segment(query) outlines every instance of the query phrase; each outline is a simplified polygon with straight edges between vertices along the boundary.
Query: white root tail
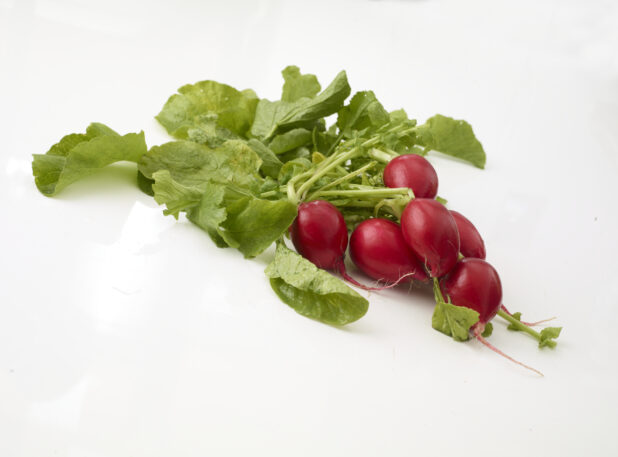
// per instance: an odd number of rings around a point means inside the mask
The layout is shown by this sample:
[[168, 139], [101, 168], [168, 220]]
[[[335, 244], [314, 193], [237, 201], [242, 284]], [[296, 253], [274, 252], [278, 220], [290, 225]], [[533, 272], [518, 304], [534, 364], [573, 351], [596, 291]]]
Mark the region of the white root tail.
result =
[[353, 278], [348, 274], [343, 260], [339, 261], [337, 267], [340, 274], [345, 280], [358, 287], [364, 290], [371, 291], [378, 291], [392, 288], [398, 285], [405, 279], [409, 277], [414, 275], [414, 273], [409, 273], [400, 277], [397, 281], [387, 285], [379, 287], [372, 287], [363, 285]]
[[[521, 321], [522, 323], [523, 324], [529, 327], [533, 327], [548, 322], [557, 318], [556, 316], [534, 322], [531, 322]], [[507, 314], [510, 316], [514, 315], [503, 305], [501, 305], [501, 309]]]
[[543, 377], [544, 377], [543, 373], [538, 370], [527, 365], [519, 361], [504, 353], [500, 350], [487, 341], [482, 335], [485, 325], [483, 324], [477, 323], [472, 328], [475, 338], [484, 345], [493, 351], [511, 361], [521, 366], [534, 372]]

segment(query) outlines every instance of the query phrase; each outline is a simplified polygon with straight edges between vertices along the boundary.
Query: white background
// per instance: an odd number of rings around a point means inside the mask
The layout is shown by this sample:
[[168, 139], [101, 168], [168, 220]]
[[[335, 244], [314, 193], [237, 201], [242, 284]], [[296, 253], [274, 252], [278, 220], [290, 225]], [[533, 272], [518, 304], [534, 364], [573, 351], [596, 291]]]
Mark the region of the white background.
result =
[[[0, 0], [0, 456], [346, 456], [542, 455], [547, 456], [618, 456], [617, 232], [618, 228], [618, 9], [612, 1], [435, 1], [277, 2]], [[134, 187], [134, 166], [117, 166], [70, 187], [51, 200], [37, 192], [30, 172], [31, 153], [43, 153], [66, 133], [83, 131], [90, 121], [103, 122], [122, 133], [144, 129], [149, 146], [169, 140], [152, 117], [180, 85], [210, 78], [255, 91], [262, 97], [278, 99], [282, 82], [279, 71], [290, 63], [319, 76], [324, 87], [340, 69], [346, 69], [353, 90], [372, 89], [388, 110], [402, 107], [421, 121], [438, 112], [470, 121], [489, 158], [484, 171], [434, 155], [430, 158], [440, 177], [440, 194], [475, 223], [485, 237], [489, 260], [501, 273], [506, 304], [531, 320], [556, 315], [564, 330], [556, 350], [538, 350], [534, 341], [496, 322], [492, 343], [545, 373], [543, 379], [501, 358], [475, 342], [458, 344], [431, 328], [432, 296], [426, 291], [397, 290], [371, 294], [368, 315], [344, 329], [332, 328], [299, 316], [275, 297], [263, 273], [272, 251], [248, 262], [237, 251], [217, 249], [198, 228], [163, 216], [153, 200]]]

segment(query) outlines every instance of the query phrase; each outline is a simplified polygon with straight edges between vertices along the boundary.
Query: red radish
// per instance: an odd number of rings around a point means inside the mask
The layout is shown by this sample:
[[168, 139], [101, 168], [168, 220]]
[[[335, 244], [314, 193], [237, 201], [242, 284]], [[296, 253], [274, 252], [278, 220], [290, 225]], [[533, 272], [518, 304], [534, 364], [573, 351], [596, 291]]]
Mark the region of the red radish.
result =
[[459, 236], [456, 223], [449, 211], [445, 206], [433, 199], [415, 198], [408, 203], [401, 217], [401, 227], [404, 239], [418, 258], [428, 267], [431, 277], [440, 277], [447, 273], [457, 262], [460, 248]]
[[389, 220], [379, 218], [367, 219], [359, 224], [353, 232], [350, 239], [350, 255], [354, 263], [366, 274], [374, 279], [394, 283], [408, 282], [412, 279], [427, 281], [428, 277], [422, 265], [405, 242], [399, 225]]
[[416, 198], [428, 198], [432, 199], [436, 197], [438, 186], [438, 179], [437, 174], [431, 163], [421, 156], [417, 154], [403, 154], [391, 160], [384, 169], [383, 178], [384, 184], [388, 187], [392, 188], [405, 187], [411, 188]]
[[291, 239], [297, 251], [304, 257], [320, 268], [331, 270], [336, 269], [343, 260], [348, 241], [348, 232], [343, 216], [337, 208], [329, 202], [322, 200], [316, 200], [304, 203], [299, 206], [297, 217], [290, 228]]
[[476, 227], [464, 216], [459, 212], [451, 210], [450, 212], [456, 223], [458, 229], [460, 240], [460, 251], [463, 256], [466, 257], [485, 259], [486, 253], [484, 242]]
[[343, 216], [337, 208], [329, 202], [322, 200], [316, 200], [300, 204], [297, 217], [290, 228], [291, 239], [297, 251], [304, 257], [320, 268], [331, 270], [337, 270], [345, 280], [365, 290], [382, 290], [393, 286], [397, 283], [382, 287], [368, 287], [361, 284], [348, 275], [345, 267], [344, 256], [348, 241], [348, 232]]
[[463, 306], [479, 312], [479, 323], [484, 325], [494, 317], [500, 308], [502, 300], [502, 289], [500, 279], [496, 270], [487, 262], [481, 259], [471, 258], [464, 258], [458, 262], [448, 274], [440, 279], [440, 288], [445, 299], [449, 296], [452, 303], [458, 306]]
[[494, 351], [510, 360], [543, 376], [541, 372], [520, 362], [505, 354], [486, 340], [482, 335], [486, 325], [497, 313], [501, 309], [502, 295], [502, 287], [498, 273], [489, 263], [484, 260], [476, 258], [465, 258], [457, 262], [450, 272], [439, 281], [440, 290], [444, 298], [453, 304], [471, 309], [479, 313], [479, 320], [471, 329], [477, 340]]

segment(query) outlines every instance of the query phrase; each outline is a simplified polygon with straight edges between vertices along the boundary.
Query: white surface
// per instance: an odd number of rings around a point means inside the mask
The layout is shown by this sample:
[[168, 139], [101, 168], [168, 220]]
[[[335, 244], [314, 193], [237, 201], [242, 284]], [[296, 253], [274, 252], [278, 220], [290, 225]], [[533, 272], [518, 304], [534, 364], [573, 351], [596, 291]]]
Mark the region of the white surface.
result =
[[[618, 455], [618, 374], [617, 311], [618, 83], [618, 12], [615, 2], [367, 2], [341, 3], [152, 1], [0, 0], [0, 203], [0, 456], [273, 456]], [[342, 331], [303, 318], [277, 300], [262, 272], [272, 253], [248, 262], [233, 250], [219, 250], [196, 227], [164, 217], [153, 201], [134, 188], [132, 167], [115, 167], [67, 189], [54, 199], [38, 194], [30, 172], [31, 153], [43, 153], [65, 133], [83, 131], [90, 121], [104, 122], [122, 133], [144, 129], [149, 146], [168, 140], [153, 118], [169, 95], [184, 83], [213, 79], [256, 91], [262, 97], [277, 98], [281, 84], [280, 69], [294, 63], [326, 83], [341, 69], [347, 70], [353, 90], [372, 89], [388, 109], [404, 108], [421, 121], [437, 112], [469, 120], [489, 155], [485, 172], [433, 155], [440, 179], [440, 194], [474, 221], [484, 235], [490, 261], [500, 270], [507, 304], [532, 319], [556, 315], [565, 328], [557, 350], [537, 350], [533, 341], [497, 325], [492, 340], [498, 347], [546, 373], [542, 379], [501, 359], [475, 342], [459, 345], [431, 329], [431, 295], [396, 290], [372, 295], [369, 313]]]

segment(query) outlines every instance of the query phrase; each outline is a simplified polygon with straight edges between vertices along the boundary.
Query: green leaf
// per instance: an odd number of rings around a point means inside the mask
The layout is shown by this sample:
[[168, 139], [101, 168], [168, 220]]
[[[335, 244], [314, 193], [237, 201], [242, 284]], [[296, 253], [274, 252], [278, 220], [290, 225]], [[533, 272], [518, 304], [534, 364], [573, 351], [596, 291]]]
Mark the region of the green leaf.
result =
[[[521, 331], [521, 328], [520, 328], [513, 324], [510, 324], [507, 326], [507, 330], [516, 331]], [[515, 312], [510, 316], [518, 321], [521, 321], [521, 312]]]
[[[231, 245], [220, 235], [220, 224], [224, 222], [227, 217], [227, 212], [224, 205], [225, 187], [214, 183], [207, 183], [203, 188], [203, 192], [201, 200], [197, 206], [187, 212], [187, 218], [203, 230], [206, 231], [218, 248], [224, 248]], [[233, 247], [238, 247], [235, 243]]]
[[485, 326], [485, 328], [481, 335], [482, 337], [487, 338], [493, 333], [493, 325], [491, 322], [487, 322]]
[[312, 263], [289, 249], [282, 243], [278, 243], [274, 260], [267, 267], [265, 273], [270, 279], [271, 286], [283, 302], [287, 304], [301, 315], [332, 325], [344, 325], [355, 321], [365, 315], [368, 309], [368, 301], [346, 285], [340, 280], [324, 270], [318, 268]]
[[286, 199], [276, 200], [259, 199], [246, 190], [239, 187], [207, 181], [194, 185], [185, 185], [174, 180], [168, 170], [159, 170], [153, 174], [155, 199], [158, 203], [168, 206], [164, 214], [176, 217], [182, 211], [186, 212], [188, 219], [207, 232], [219, 247], [231, 246], [237, 249], [249, 258], [261, 253], [282, 235], [292, 223], [297, 213], [297, 207]]
[[353, 130], [376, 129], [383, 125], [388, 123], [390, 119], [388, 113], [379, 102], [372, 91], [366, 91], [362, 92], [357, 92], [351, 99], [349, 104], [340, 109], [338, 114], [337, 125], [342, 132], [348, 137], [351, 137]]
[[554, 348], [558, 344], [554, 340], [558, 338], [561, 332], [562, 327], [548, 327], [543, 329], [540, 333], [539, 348], [545, 347], [549, 347]]
[[185, 186], [172, 179], [169, 170], [160, 170], [152, 174], [154, 183], [152, 186], [155, 201], [159, 204], [167, 206], [167, 210], [163, 213], [167, 215], [173, 215], [177, 220], [180, 211], [187, 211], [198, 205], [201, 202], [204, 191], [203, 187], [193, 186]]
[[143, 132], [137, 133], [130, 133], [122, 136], [103, 124], [94, 123], [89, 125], [85, 134], [71, 134], [64, 137], [45, 154], [33, 154], [32, 168], [36, 185], [40, 192], [47, 196], [53, 196], [72, 183], [92, 174], [103, 167], [119, 161], [127, 161], [138, 162], [146, 150], [146, 145]]
[[311, 152], [308, 148], [304, 147], [300, 147], [298, 148], [278, 156], [284, 164], [290, 161], [297, 159], [306, 159], [310, 161], [312, 156]]
[[154, 146], [140, 159], [139, 170], [148, 178], [152, 178], [153, 173], [160, 170], [169, 170], [172, 179], [183, 185], [189, 186], [200, 185], [207, 181], [222, 183], [229, 183], [250, 189], [257, 192], [261, 184], [262, 179], [258, 172], [262, 162], [256, 153], [242, 140], [231, 140], [214, 149], [193, 142], [180, 140], [166, 143], [160, 146]]
[[225, 193], [224, 202], [227, 214], [226, 219], [220, 224], [218, 233], [229, 245], [238, 249], [248, 258], [254, 257], [262, 252], [281, 236], [287, 230], [294, 220], [297, 214], [297, 206], [286, 199], [276, 200], [275, 201], [260, 199], [232, 188], [227, 187]]
[[337, 133], [337, 127], [335, 123], [326, 131], [320, 131], [317, 127], [313, 129], [312, 133], [312, 137], [314, 149], [325, 155], [328, 153], [333, 151], [336, 143], [338, 143], [341, 139]]
[[318, 120], [339, 110], [350, 93], [350, 89], [345, 72], [343, 71], [338, 74], [330, 85], [314, 98], [301, 98], [293, 102], [282, 101], [272, 102], [263, 98], [258, 103], [251, 132], [253, 136], [269, 140], [279, 130], [287, 130], [300, 127], [312, 129]]
[[299, 68], [296, 66], [287, 66], [282, 72], [285, 82], [283, 86], [281, 101], [293, 102], [303, 98], [312, 98], [320, 92], [321, 87], [315, 75], [309, 74], [302, 75]]
[[375, 147], [379, 149], [384, 149], [393, 151], [399, 154], [403, 154], [416, 153], [422, 155], [426, 154], [423, 148], [416, 146], [417, 138], [414, 128], [416, 125], [416, 120], [410, 119], [405, 111], [401, 109], [389, 113], [389, 122], [381, 127], [379, 132], [379, 143]]
[[418, 126], [416, 130], [420, 143], [428, 149], [432, 149], [468, 162], [479, 168], [484, 168], [486, 161], [486, 156], [481, 144], [476, 138], [470, 125], [466, 121], [458, 120], [438, 114], [427, 120], [425, 124]]
[[469, 339], [469, 332], [471, 327], [479, 321], [479, 313], [471, 309], [454, 305], [446, 302], [437, 301], [432, 318], [432, 327], [437, 330], [451, 337], [457, 341], [465, 341]]
[[301, 128], [297, 128], [275, 136], [269, 144], [270, 149], [276, 154], [282, 154], [302, 146], [309, 144], [312, 140], [312, 134], [309, 130]]
[[[215, 115], [210, 116], [205, 115], [196, 126], [187, 128], [186, 133], [186, 139], [202, 144], [205, 144], [213, 148], [220, 146], [228, 140], [241, 138], [229, 130], [220, 126], [217, 122], [217, 116]], [[176, 135], [178, 138], [184, 135]]]
[[402, 123], [409, 121], [409, 118], [406, 111], [403, 109], [397, 109], [399, 110], [394, 110], [390, 112], [389, 113], [389, 117], [390, 123], [394, 125]]
[[265, 99], [261, 99], [257, 105], [254, 122], [251, 128], [251, 135], [258, 138], [265, 140], [275, 134], [279, 125], [278, 123], [288, 116], [294, 109], [303, 104], [304, 98], [295, 102], [275, 101], [275, 102]]
[[276, 179], [283, 165], [281, 161], [272, 150], [256, 139], [251, 139], [246, 143], [260, 158], [262, 162], [260, 169], [265, 176]]
[[[166, 129], [173, 136], [180, 139], [188, 139], [190, 129], [200, 129], [206, 132], [213, 132], [214, 125], [240, 136], [245, 136], [253, 122], [258, 98], [252, 90], [239, 91], [231, 86], [213, 81], [202, 81], [192, 85], [190, 84], [181, 87], [178, 92], [170, 97], [156, 118]], [[193, 132], [194, 138], [197, 132]]]
[[154, 196], [154, 193], [152, 189], [152, 185], [154, 184], [154, 180], [148, 178], [143, 175], [138, 168], [137, 175], [137, 183], [140, 190], [146, 194], [150, 196]]
[[300, 158], [296, 159], [293, 159], [285, 163], [281, 169], [278, 178], [279, 183], [283, 185], [287, 184], [291, 178], [297, 175], [306, 171], [312, 167], [312, 162], [305, 158]]
[[346, 72], [342, 70], [325, 90], [312, 99], [306, 99], [302, 104], [279, 123], [280, 127], [291, 127], [305, 123], [314, 121], [337, 112], [342, 107], [345, 100], [349, 95], [351, 90], [347, 80]]
[[266, 177], [263, 182], [260, 188], [260, 194], [265, 192], [278, 191], [279, 191], [280, 187], [278, 180], [270, 177]]

